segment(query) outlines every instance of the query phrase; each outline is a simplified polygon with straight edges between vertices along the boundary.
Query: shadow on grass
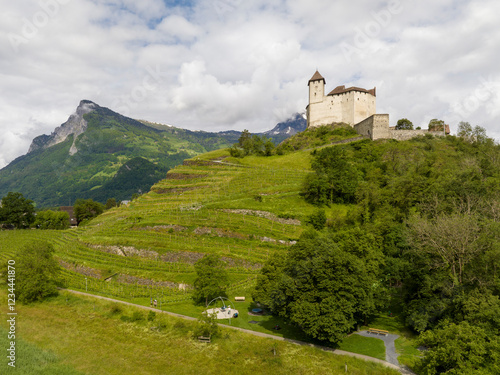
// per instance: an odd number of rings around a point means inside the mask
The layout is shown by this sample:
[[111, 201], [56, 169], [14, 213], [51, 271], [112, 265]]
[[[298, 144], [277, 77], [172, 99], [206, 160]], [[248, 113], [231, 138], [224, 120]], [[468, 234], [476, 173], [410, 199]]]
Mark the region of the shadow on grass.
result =
[[[319, 341], [308, 336], [299, 328], [293, 325], [283, 318], [272, 314], [271, 311], [252, 301], [247, 308], [249, 322], [253, 321], [257, 322], [251, 325], [255, 326], [259, 326], [263, 329], [257, 331], [281, 337], [288, 340], [296, 340], [311, 344], [329, 347], [333, 349], [338, 348], [331, 343], [326, 341]], [[262, 314], [253, 314], [252, 310], [256, 308], [262, 309]]]

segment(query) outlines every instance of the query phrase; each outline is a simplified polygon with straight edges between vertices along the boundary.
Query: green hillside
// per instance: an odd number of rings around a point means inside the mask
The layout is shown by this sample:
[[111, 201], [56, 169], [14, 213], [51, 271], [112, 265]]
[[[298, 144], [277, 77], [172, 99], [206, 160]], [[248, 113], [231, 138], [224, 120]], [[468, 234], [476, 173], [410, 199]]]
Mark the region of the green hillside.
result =
[[[167, 178], [153, 185], [150, 192], [124, 206], [107, 211], [84, 227], [64, 232], [25, 232], [20, 241], [16, 232], [0, 232], [5, 248], [11, 253], [31, 239], [41, 240], [45, 239], [54, 242], [58, 256], [65, 269], [65, 277], [69, 287], [83, 289], [87, 274], [87, 289], [123, 298], [151, 296], [151, 285], [173, 300], [180, 294], [178, 284], [192, 284], [195, 276], [193, 264], [206, 253], [219, 253], [229, 265], [231, 283], [246, 288], [254, 284], [257, 273], [269, 256], [276, 252], [286, 252], [299, 238], [304, 228], [304, 220], [317, 209], [299, 196], [305, 176], [310, 172], [310, 151], [295, 152], [280, 156], [234, 158], [224, 149], [203, 154], [188, 160], [168, 172]], [[345, 206], [333, 205], [326, 211], [345, 213]], [[115, 275], [105, 283], [104, 278]], [[126, 179], [119, 184], [126, 185]]]
[[[429, 345], [443, 345], [432, 341], [432, 333], [454, 336], [453, 329], [476, 337], [478, 348], [484, 346], [487, 351], [479, 367], [492, 368], [496, 365], [494, 353], [500, 326], [495, 312], [500, 310], [498, 205], [500, 194], [500, 146], [489, 139], [419, 137], [403, 142], [391, 140], [361, 140], [348, 132], [340, 134], [316, 130], [316, 136], [307, 132], [291, 139], [281, 155], [232, 158], [227, 149], [213, 151], [190, 158], [169, 171], [164, 179], [153, 185], [150, 192], [132, 201], [129, 205], [111, 209], [79, 229], [64, 231], [0, 231], [0, 255], [6, 260], [27, 242], [45, 240], [54, 244], [57, 257], [63, 268], [64, 283], [70, 288], [148, 305], [152, 297], [158, 299], [162, 309], [197, 317], [205, 307], [193, 305], [190, 291], [195, 279], [194, 263], [208, 253], [216, 253], [226, 262], [230, 285], [227, 290], [229, 297], [246, 296], [248, 300], [238, 306], [242, 315], [231, 323], [239, 327], [304, 340], [311, 340], [287, 312], [283, 301], [292, 301], [299, 289], [276, 302], [266, 297], [266, 288], [294, 287], [310, 279], [307, 266], [301, 270], [301, 283], [289, 281], [297, 277], [290, 254], [301, 259], [311, 243], [318, 248], [351, 255], [350, 262], [366, 269], [359, 275], [366, 276], [365, 293], [369, 313], [355, 317], [356, 324], [388, 330], [404, 336], [405, 354], [399, 360], [417, 369], [420, 354], [416, 349], [415, 335], [427, 331], [422, 336]], [[255, 317], [249, 314], [256, 303], [250, 299], [258, 282], [260, 300], [283, 315]], [[327, 221], [313, 230], [309, 223], [322, 212]], [[368, 342], [361, 339], [357, 351], [363, 353]], [[319, 294], [312, 291], [307, 302], [312, 305]], [[280, 258], [293, 266], [280, 270]], [[278, 332], [271, 330], [276, 323], [284, 328]], [[329, 282], [341, 283], [342, 279], [328, 278]], [[258, 276], [265, 265], [267, 274]], [[478, 303], [479, 296], [484, 296], [485, 302]]]
[[[0, 171], [0, 196], [4, 196], [11, 191], [19, 192], [36, 202], [38, 207], [46, 207], [73, 204], [77, 198], [92, 198], [104, 203], [109, 198], [120, 200], [129, 200], [134, 193], [147, 192], [153, 183], [163, 178], [169, 169], [181, 163], [185, 159], [209, 151], [232, 145], [237, 140], [238, 134], [219, 135], [214, 133], [194, 132], [171, 127], [149, 126], [141, 122], [120, 115], [108, 109], [95, 105], [95, 110], [83, 116], [89, 126], [76, 140], [75, 145], [78, 151], [70, 156], [70, 149], [74, 140], [72, 135], [68, 136], [65, 141], [47, 148], [41, 148], [20, 157]], [[145, 177], [130, 172], [126, 175], [116, 173], [123, 167], [122, 172], [126, 172], [126, 165], [130, 164], [132, 159], [136, 165], [139, 161], [145, 169]], [[35, 139], [34, 144], [41, 146], [50, 137], [42, 136]], [[123, 186], [124, 179], [134, 182], [129, 186]]]

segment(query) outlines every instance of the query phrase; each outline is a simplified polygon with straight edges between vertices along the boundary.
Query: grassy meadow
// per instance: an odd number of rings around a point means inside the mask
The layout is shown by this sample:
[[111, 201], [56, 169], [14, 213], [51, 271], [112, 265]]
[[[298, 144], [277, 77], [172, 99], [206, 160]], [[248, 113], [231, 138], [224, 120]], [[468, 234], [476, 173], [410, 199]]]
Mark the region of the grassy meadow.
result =
[[[336, 355], [313, 348], [270, 339], [257, 337], [240, 332], [222, 328], [220, 334], [209, 344], [201, 343], [191, 337], [197, 323], [159, 314], [152, 316], [136, 308], [91, 298], [75, 296], [63, 291], [60, 296], [52, 298], [45, 302], [26, 306], [17, 306], [18, 318], [16, 345], [17, 349], [16, 369], [7, 368], [5, 361], [0, 364], [3, 374], [147, 374], [217, 374], [222, 371], [240, 374], [273, 373], [278, 374], [344, 374], [346, 364], [350, 374], [397, 374], [398, 372], [373, 363], [354, 358]], [[6, 321], [1, 321], [0, 326], [0, 343], [6, 347]], [[6, 304], [6, 294], [3, 289], [0, 293], [0, 304], [4, 312]]]

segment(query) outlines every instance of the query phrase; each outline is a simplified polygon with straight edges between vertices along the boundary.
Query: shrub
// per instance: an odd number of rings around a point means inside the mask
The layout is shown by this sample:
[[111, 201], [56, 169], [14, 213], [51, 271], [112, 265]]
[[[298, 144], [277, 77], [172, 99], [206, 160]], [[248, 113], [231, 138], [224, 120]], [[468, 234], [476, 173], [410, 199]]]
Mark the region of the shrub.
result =
[[153, 311], [149, 311], [147, 318], [147, 321], [151, 322], [155, 320], [156, 316], [156, 313]]

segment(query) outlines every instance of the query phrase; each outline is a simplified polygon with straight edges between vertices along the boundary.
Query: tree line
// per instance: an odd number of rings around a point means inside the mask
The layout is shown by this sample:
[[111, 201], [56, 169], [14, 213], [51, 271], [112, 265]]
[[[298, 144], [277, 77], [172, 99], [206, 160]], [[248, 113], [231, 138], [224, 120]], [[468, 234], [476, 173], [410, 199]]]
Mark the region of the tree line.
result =
[[[33, 228], [40, 229], [67, 229], [70, 225], [70, 218], [68, 212], [59, 210], [49, 210], [36, 211], [35, 205], [33, 201], [24, 197], [22, 193], [16, 192], [10, 192], [0, 200], [0, 226], [8, 229], [12, 228], [21, 229]], [[119, 203], [113, 198], [109, 198], [105, 205], [90, 199], [77, 199], [74, 205], [73, 209], [78, 225], [87, 221], [99, 215], [108, 209], [119, 206]]]

